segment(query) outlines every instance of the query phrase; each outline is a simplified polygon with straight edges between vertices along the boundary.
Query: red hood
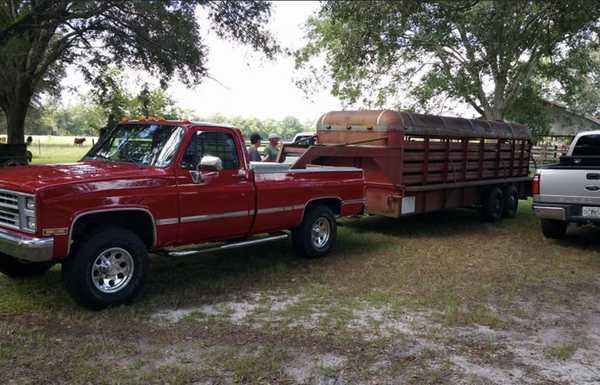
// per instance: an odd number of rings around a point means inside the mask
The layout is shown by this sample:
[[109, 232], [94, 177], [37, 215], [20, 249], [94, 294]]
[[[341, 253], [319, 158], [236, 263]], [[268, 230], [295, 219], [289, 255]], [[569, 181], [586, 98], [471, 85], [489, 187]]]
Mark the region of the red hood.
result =
[[98, 161], [84, 161], [82, 162], [65, 164], [39, 165], [0, 168], [0, 188], [4, 187], [10, 189], [32, 193], [38, 190], [46, 187], [77, 182], [91, 182], [103, 180], [132, 178], [148, 176], [148, 169], [132, 164], [118, 162]]

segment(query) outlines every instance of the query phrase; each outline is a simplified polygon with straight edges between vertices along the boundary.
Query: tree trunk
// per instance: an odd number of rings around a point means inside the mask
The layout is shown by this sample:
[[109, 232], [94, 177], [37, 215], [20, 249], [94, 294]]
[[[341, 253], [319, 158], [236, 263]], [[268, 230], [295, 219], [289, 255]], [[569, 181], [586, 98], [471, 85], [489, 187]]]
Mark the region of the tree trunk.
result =
[[5, 110], [7, 126], [7, 143], [12, 144], [24, 144], [24, 130], [25, 120], [31, 99], [31, 95], [26, 94], [14, 99]]

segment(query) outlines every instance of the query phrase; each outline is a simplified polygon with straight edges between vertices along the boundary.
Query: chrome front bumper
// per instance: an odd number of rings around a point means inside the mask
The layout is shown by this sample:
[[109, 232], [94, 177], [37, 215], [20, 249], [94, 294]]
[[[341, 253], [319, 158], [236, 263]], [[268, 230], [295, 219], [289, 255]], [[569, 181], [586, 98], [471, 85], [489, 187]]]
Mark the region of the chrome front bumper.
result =
[[1, 229], [0, 232], [0, 254], [5, 254], [21, 260], [32, 262], [42, 262], [51, 260], [53, 256], [54, 238], [38, 238], [11, 232], [7, 230]]

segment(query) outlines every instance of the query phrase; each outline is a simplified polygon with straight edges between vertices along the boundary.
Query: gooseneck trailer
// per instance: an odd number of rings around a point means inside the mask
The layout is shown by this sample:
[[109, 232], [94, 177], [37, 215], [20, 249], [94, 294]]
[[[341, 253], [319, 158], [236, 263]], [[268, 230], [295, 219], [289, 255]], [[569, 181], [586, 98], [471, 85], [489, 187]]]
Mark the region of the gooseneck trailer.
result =
[[303, 168], [312, 165], [350, 166], [364, 169], [366, 182], [366, 211], [371, 214], [378, 214], [392, 217], [432, 211], [440, 209], [479, 206], [486, 220], [495, 221], [503, 217], [515, 215], [519, 200], [530, 195], [529, 159], [531, 146], [529, 130], [523, 125], [474, 119], [469, 119], [384, 110], [374, 111], [343, 111], [326, 113], [319, 120], [317, 126], [317, 144], [307, 148], [291, 145], [285, 145], [280, 154], [279, 161], [285, 161], [286, 157], [294, 156], [298, 157], [291, 168]]

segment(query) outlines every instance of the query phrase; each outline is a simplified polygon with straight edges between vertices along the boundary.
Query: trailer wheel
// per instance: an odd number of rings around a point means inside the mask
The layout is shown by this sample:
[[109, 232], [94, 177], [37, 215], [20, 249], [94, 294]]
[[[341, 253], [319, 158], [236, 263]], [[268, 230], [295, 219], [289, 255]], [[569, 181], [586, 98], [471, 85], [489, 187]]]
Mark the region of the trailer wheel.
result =
[[306, 213], [302, 222], [292, 233], [292, 240], [297, 254], [309, 258], [316, 258], [324, 256], [330, 251], [335, 241], [337, 231], [335, 217], [331, 209], [326, 206], [316, 206]]
[[53, 262], [25, 263], [21, 262], [10, 256], [4, 254], [0, 254], [0, 272], [10, 277], [14, 278], [41, 275], [47, 272], [54, 264]]
[[506, 218], [512, 218], [516, 216], [518, 209], [519, 199], [519, 195], [517, 190], [514, 185], [509, 185], [503, 189], [503, 211], [502, 216]]
[[72, 254], [63, 262], [63, 280], [69, 294], [79, 303], [87, 307], [98, 309], [130, 302], [140, 294], [148, 273], [149, 263], [147, 248], [143, 242], [137, 235], [126, 229], [117, 227], [104, 227], [96, 231], [90, 236], [84, 239], [77, 244]]
[[501, 189], [497, 187], [493, 187], [485, 191], [483, 195], [482, 206], [482, 212], [484, 220], [491, 222], [497, 222], [502, 218], [503, 212], [504, 201], [503, 196]]
[[568, 222], [559, 220], [545, 219], [541, 219], [541, 226], [543, 235], [547, 238], [554, 239], [560, 239], [564, 237], [566, 233]]

